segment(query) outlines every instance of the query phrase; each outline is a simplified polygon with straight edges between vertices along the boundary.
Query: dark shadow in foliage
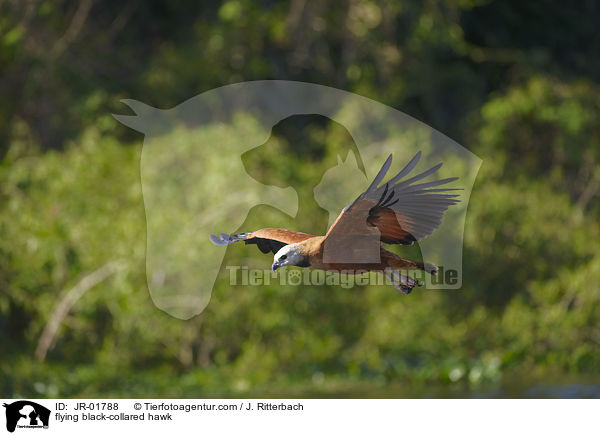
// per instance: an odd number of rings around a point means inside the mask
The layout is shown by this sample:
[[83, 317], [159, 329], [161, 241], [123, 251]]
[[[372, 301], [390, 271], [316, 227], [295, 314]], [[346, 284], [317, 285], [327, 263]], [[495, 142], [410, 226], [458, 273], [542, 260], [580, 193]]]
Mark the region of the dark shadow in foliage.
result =
[[600, 58], [589, 54], [600, 52], [600, 39], [592, 36], [596, 31], [597, 24], [600, 20], [600, 9], [596, 2], [580, 2], [572, 3], [567, 7], [563, 2], [555, 1], [533, 2], [524, 2], [516, 0], [486, 2], [474, 8], [462, 10], [460, 22], [465, 35], [466, 41], [489, 50], [503, 50], [508, 56], [503, 63], [495, 62], [493, 57], [484, 65], [489, 76], [510, 68], [514, 62], [529, 62], [538, 68], [560, 70], [568, 75], [579, 77], [583, 75], [593, 78], [600, 76]]

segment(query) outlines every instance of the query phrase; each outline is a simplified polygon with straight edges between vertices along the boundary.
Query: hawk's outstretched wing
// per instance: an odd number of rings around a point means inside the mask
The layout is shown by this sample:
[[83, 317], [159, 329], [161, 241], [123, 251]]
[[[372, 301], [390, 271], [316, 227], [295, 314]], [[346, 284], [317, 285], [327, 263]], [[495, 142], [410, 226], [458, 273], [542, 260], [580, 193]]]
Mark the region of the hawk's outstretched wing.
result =
[[403, 180], [415, 167], [422, 155], [419, 151], [408, 164], [394, 177], [379, 187], [391, 164], [392, 155], [390, 155], [369, 187], [342, 211], [327, 233], [326, 238], [343, 238], [365, 234], [375, 228], [379, 230], [381, 242], [389, 244], [400, 244], [409, 245], [429, 235], [440, 226], [444, 213], [450, 205], [458, 203], [458, 195], [443, 193], [450, 191], [463, 189], [443, 188], [433, 188], [457, 180], [457, 177], [438, 180], [418, 184], [414, 184], [437, 171], [443, 165], [441, 163], [413, 177]]
[[283, 246], [293, 243], [297, 243], [310, 238], [315, 237], [314, 235], [277, 228], [265, 228], [253, 232], [230, 235], [223, 233], [218, 237], [211, 234], [209, 237], [212, 243], [218, 246], [226, 245], [240, 241], [244, 241], [247, 244], [256, 244], [262, 253], [275, 253], [280, 250]]

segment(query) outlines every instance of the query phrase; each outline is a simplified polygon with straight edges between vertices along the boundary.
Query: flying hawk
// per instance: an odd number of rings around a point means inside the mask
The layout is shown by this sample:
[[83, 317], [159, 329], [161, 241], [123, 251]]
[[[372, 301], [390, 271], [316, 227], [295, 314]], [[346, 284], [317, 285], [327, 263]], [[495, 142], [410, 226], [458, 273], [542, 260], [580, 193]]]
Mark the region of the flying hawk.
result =
[[295, 266], [349, 273], [362, 273], [372, 271], [384, 273], [396, 288], [404, 294], [410, 293], [414, 287], [422, 284], [406, 274], [401, 274], [397, 270], [418, 269], [437, 275], [438, 269], [435, 265], [402, 258], [382, 247], [382, 243], [391, 244], [410, 245], [428, 236], [441, 225], [443, 216], [448, 207], [459, 202], [458, 195], [445, 193], [457, 189], [436, 187], [455, 181], [458, 177], [448, 178], [417, 184], [413, 184], [434, 173], [441, 167], [442, 163], [408, 179], [404, 179], [416, 166], [421, 156], [419, 151], [398, 174], [379, 187], [391, 164], [393, 155], [389, 156], [370, 186], [351, 203], [345, 207], [324, 236], [319, 236], [277, 228], [264, 228], [253, 232], [230, 235], [222, 233], [220, 237], [209, 235], [213, 244], [220, 246], [242, 241], [246, 244], [255, 244], [264, 253], [274, 252], [273, 271], [284, 266]]

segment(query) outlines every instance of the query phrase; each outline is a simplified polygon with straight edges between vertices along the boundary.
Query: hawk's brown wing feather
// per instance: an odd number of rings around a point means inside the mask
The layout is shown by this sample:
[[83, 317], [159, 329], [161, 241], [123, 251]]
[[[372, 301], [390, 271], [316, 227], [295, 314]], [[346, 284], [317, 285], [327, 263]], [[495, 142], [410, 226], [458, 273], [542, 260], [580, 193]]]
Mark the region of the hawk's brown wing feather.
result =
[[402, 244], [409, 245], [429, 235], [441, 225], [443, 216], [448, 207], [459, 202], [456, 195], [444, 193], [459, 189], [443, 188], [433, 188], [456, 180], [458, 178], [449, 178], [417, 184], [412, 184], [434, 173], [441, 167], [441, 163], [413, 177], [403, 180], [401, 179], [409, 174], [416, 165], [421, 155], [420, 151], [406, 166], [403, 170], [383, 185], [378, 187], [390, 166], [392, 156], [390, 155], [368, 189], [342, 211], [325, 236], [337, 239], [358, 234], [370, 234], [375, 226], [379, 231], [381, 242], [391, 244]]
[[414, 222], [408, 217], [394, 211], [388, 208], [373, 207], [370, 211], [367, 219], [367, 223], [378, 228], [380, 232], [381, 242], [389, 244], [402, 244], [409, 245], [414, 243], [415, 239], [411, 234], [414, 229]]
[[210, 239], [214, 245], [226, 245], [244, 240], [246, 244], [256, 244], [262, 253], [268, 253], [270, 252], [275, 253], [280, 250], [283, 246], [293, 243], [297, 243], [310, 238], [315, 237], [314, 235], [277, 228], [264, 228], [253, 232], [229, 235], [223, 233], [218, 237], [210, 234]]

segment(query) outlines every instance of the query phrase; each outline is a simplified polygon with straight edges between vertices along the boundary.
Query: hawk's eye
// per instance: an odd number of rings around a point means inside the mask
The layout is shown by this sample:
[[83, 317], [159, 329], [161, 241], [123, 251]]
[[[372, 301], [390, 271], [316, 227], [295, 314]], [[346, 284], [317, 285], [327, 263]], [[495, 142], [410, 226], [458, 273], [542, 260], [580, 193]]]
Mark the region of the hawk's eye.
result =
[[287, 255], [283, 255], [279, 258], [282, 260], [285, 260], [287, 257]]

